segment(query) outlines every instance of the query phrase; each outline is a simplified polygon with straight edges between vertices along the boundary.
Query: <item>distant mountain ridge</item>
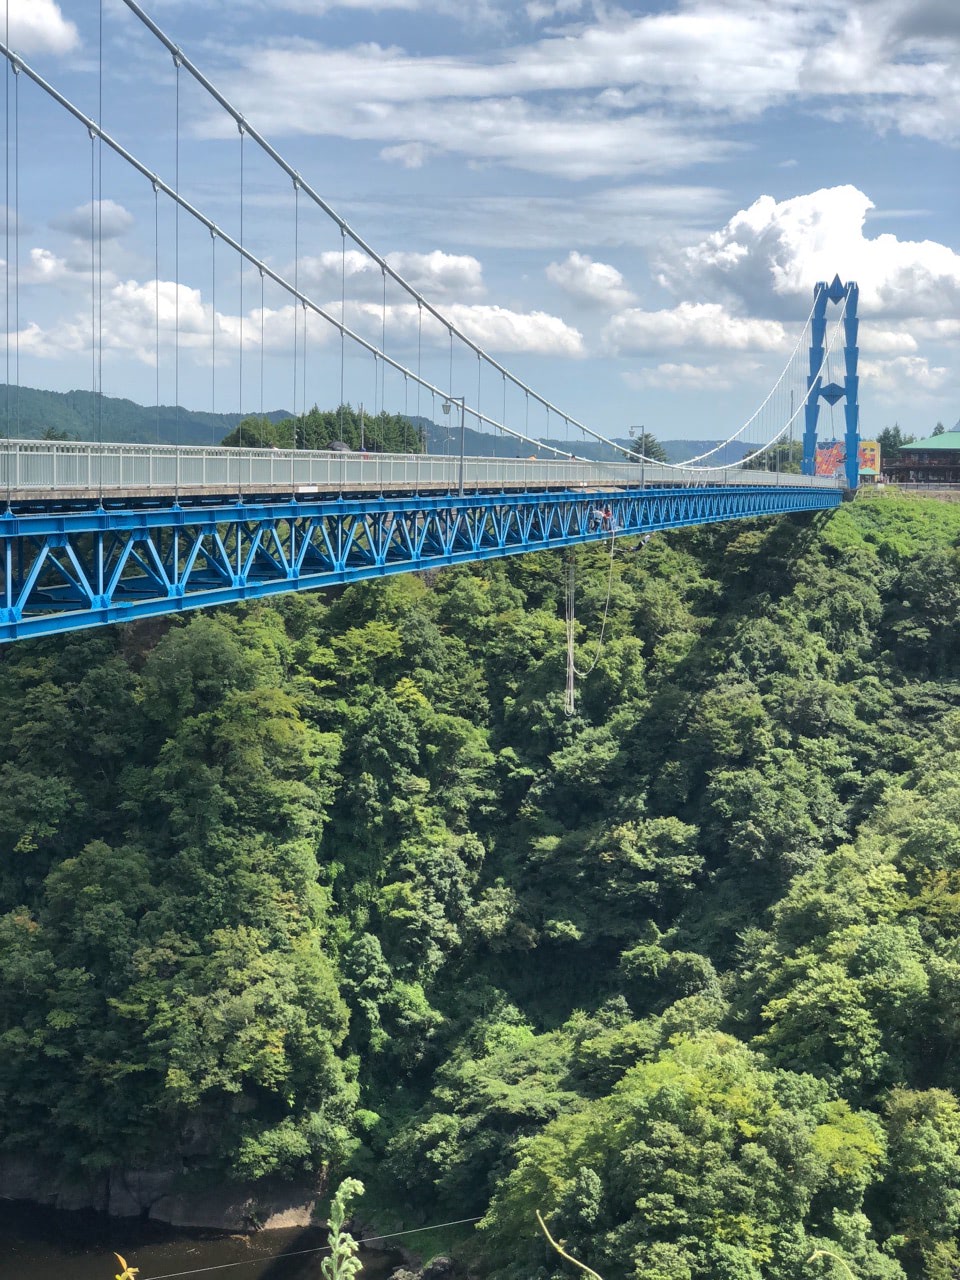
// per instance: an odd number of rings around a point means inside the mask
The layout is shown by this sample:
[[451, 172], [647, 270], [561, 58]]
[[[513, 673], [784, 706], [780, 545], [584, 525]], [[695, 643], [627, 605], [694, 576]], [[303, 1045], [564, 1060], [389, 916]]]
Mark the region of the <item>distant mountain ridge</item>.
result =
[[[174, 406], [143, 406], [125, 398], [98, 396], [87, 390], [58, 392], [0, 384], [0, 422], [7, 438], [39, 439], [48, 431], [67, 433], [70, 438], [117, 443], [204, 445], [218, 444], [246, 417], [260, 415], [198, 411]], [[535, 446], [508, 435], [481, 433], [467, 426], [463, 435], [466, 455], [525, 458], [536, 452]], [[427, 450], [434, 454], [459, 454], [459, 422], [435, 422], [424, 417], [410, 416], [411, 424], [424, 428]], [[552, 438], [541, 442], [584, 459], [611, 462], [624, 459], [622, 454], [596, 440], [572, 438]], [[713, 448], [719, 442], [703, 440], [660, 440], [669, 461], [676, 464]], [[732, 444], [714, 461], [736, 464], [751, 448], [739, 441]], [[276, 423], [293, 417], [289, 410], [276, 409], [262, 415]], [[639, 449], [639, 439], [620, 438], [616, 442], [631, 449]]]
[[[4, 435], [15, 438], [36, 439], [48, 431], [63, 432], [76, 439], [121, 443], [208, 445], [218, 443], [248, 415], [196, 411], [174, 406], [141, 406], [129, 399], [97, 395], [85, 390], [57, 392], [0, 384], [0, 414]], [[288, 410], [274, 410], [263, 415], [275, 422], [293, 416]]]
[[[508, 435], [481, 433], [467, 426], [464, 433], [464, 450], [467, 456], [491, 456], [511, 458], [526, 458], [537, 452], [535, 445]], [[610, 462], [625, 461], [624, 455], [608, 445], [590, 438], [548, 438], [540, 440], [541, 445], [572, 453], [585, 460]], [[440, 424], [422, 418], [411, 420], [423, 426], [428, 452], [459, 454], [459, 425]], [[668, 463], [679, 463], [715, 448], [721, 442], [713, 440], [657, 440], [666, 453]], [[718, 454], [704, 461], [706, 465], [736, 464], [757, 446], [734, 440]], [[615, 443], [634, 451], [640, 451], [640, 438], [611, 437]], [[544, 452], [540, 457], [549, 458], [550, 452]]]

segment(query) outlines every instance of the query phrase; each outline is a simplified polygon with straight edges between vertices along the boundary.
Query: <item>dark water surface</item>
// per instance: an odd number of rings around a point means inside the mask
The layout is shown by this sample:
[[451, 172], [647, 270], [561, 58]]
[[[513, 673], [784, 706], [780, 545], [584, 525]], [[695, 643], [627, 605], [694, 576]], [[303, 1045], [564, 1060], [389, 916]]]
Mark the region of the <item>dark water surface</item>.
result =
[[[112, 1280], [120, 1270], [113, 1251], [141, 1270], [137, 1280], [158, 1280], [162, 1277], [203, 1280], [319, 1280], [321, 1261], [325, 1255], [326, 1232], [319, 1227], [263, 1232], [248, 1236], [229, 1236], [184, 1231], [129, 1219], [118, 1220], [85, 1213], [66, 1213], [0, 1200], [0, 1280]], [[364, 1249], [363, 1280], [384, 1280], [400, 1262], [398, 1255]], [[277, 1256], [311, 1250], [289, 1258]]]

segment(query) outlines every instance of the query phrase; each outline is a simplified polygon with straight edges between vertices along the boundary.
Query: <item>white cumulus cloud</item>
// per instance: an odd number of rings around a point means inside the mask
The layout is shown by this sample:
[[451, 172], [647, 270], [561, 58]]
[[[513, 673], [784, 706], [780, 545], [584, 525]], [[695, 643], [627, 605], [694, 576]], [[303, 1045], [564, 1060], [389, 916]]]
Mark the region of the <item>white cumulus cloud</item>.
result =
[[611, 319], [604, 330], [604, 340], [608, 348], [615, 353], [638, 353], [678, 348], [723, 349], [741, 351], [774, 351], [782, 347], [785, 341], [784, 327], [777, 321], [739, 317], [731, 314], [721, 304], [682, 302], [672, 309], [653, 311], [629, 309]]
[[867, 194], [850, 185], [816, 191], [779, 202], [766, 194], [730, 219], [722, 229], [682, 251], [679, 256], [661, 266], [660, 282], [682, 292], [733, 297], [758, 314], [797, 315], [797, 299], [809, 300], [815, 282], [836, 276], [859, 283], [861, 313], [870, 317], [960, 316], [960, 254], [938, 242], [902, 240], [889, 232], [871, 238], [865, 234], [866, 215], [873, 205]]
[[430, 149], [421, 142], [410, 142], [384, 148], [380, 152], [381, 158], [401, 164], [405, 169], [417, 169], [422, 168], [430, 153]]
[[903, 392], [905, 385], [918, 391], [936, 392], [946, 385], [951, 376], [950, 370], [942, 366], [932, 366], [927, 358], [922, 356], [900, 356], [889, 360], [861, 360], [859, 368], [861, 380], [869, 379], [872, 388], [889, 391]]
[[[102, 320], [102, 350], [105, 358], [133, 359], [151, 368], [156, 364], [158, 335], [161, 352], [168, 358], [174, 346], [196, 365], [208, 368], [215, 358], [218, 367], [231, 364], [238, 355], [242, 330], [243, 350], [260, 349], [261, 317], [259, 308], [249, 311], [241, 320], [239, 315], [213, 309], [201, 290], [170, 280], [126, 280], [111, 282], [104, 292]], [[92, 336], [88, 305], [82, 305], [72, 315], [64, 314], [45, 327], [33, 321], [19, 334], [22, 352], [50, 360], [91, 350]], [[289, 353], [292, 342], [295, 310], [292, 304], [275, 309], [265, 308], [262, 319], [265, 351]], [[320, 317], [309, 317], [309, 349], [329, 341], [333, 331]], [[302, 309], [296, 308], [297, 324], [302, 335]]]
[[456, 304], [448, 309], [447, 315], [465, 334], [483, 348], [498, 352], [551, 354], [555, 356], [580, 357], [584, 355], [584, 344], [582, 334], [559, 318], [540, 311], [521, 313], [498, 306]]
[[[722, 160], [733, 145], [730, 129], [786, 105], [838, 119], [853, 118], [869, 127], [948, 142], [960, 139], [960, 43], [943, 7], [935, 20], [931, 7], [902, 0], [811, 0], [804, 4], [755, 0], [675, 0], [647, 12], [631, 12], [631, 7], [565, 0], [528, 0], [525, 17], [534, 24], [552, 19], [562, 24], [525, 41], [503, 42], [494, 49], [420, 53], [372, 41], [341, 49], [304, 37], [226, 50], [225, 85], [243, 96], [267, 133], [322, 133], [378, 142], [383, 157], [415, 168], [429, 156], [458, 153], [480, 160], [577, 178], [667, 171], [687, 164]], [[456, 5], [455, 0], [424, 0], [423, 8], [440, 8], [468, 20], [481, 5]], [[311, 0], [283, 0], [313, 13], [326, 7]]]
[[587, 305], [605, 307], [611, 310], [617, 310], [629, 306], [635, 297], [626, 286], [621, 272], [611, 265], [596, 261], [576, 251], [571, 251], [563, 262], [551, 262], [546, 269], [546, 274], [549, 279], [576, 300]]
[[28, 260], [20, 268], [20, 283], [56, 283], [70, 273], [66, 261], [49, 250], [41, 247], [35, 247], [29, 250]]
[[77, 207], [68, 213], [56, 217], [51, 220], [51, 225], [57, 229], [66, 231], [78, 238], [90, 240], [91, 226], [95, 227], [95, 236], [106, 240], [119, 238], [134, 226], [134, 216], [120, 204], [110, 198], [96, 202], [88, 202]]
[[24, 55], [39, 52], [68, 53], [79, 45], [79, 38], [76, 26], [64, 17], [60, 6], [53, 0], [9, 0], [9, 34], [11, 47]]
[[[331, 250], [318, 255], [301, 257], [297, 266], [297, 278], [302, 290], [312, 296], [335, 298], [338, 312], [342, 285], [346, 285], [348, 308], [353, 300], [367, 301], [383, 297], [383, 274], [380, 265], [360, 250]], [[428, 301], [447, 298], [470, 299], [482, 296], [484, 292], [482, 264], [472, 255], [456, 255], [436, 250], [428, 253], [398, 252], [385, 255], [389, 265]], [[291, 262], [284, 268], [286, 278], [292, 282], [294, 278], [294, 266]], [[401, 289], [387, 276], [388, 292]]]
[[861, 327], [859, 335], [859, 343], [861, 350], [871, 356], [914, 353], [918, 350], [918, 343], [913, 334], [903, 329], [881, 329], [871, 325]]
[[437, 296], [467, 299], [481, 296], [485, 291], [481, 264], [474, 256], [449, 254], [438, 250], [429, 253], [397, 252], [386, 255], [388, 263], [410, 284], [428, 299]]
[[[480, 347], [492, 353], [503, 354], [531, 353], [580, 358], [586, 353], [582, 334], [558, 317], [540, 311], [520, 312], [503, 307], [483, 304], [454, 303], [444, 308], [444, 314], [452, 324]], [[366, 302], [347, 308], [346, 325], [378, 345], [383, 327], [386, 333], [386, 350], [388, 354], [413, 353], [419, 342], [428, 347], [445, 349], [448, 342], [448, 330], [425, 310], [421, 311], [414, 302], [388, 306], [385, 313], [379, 304]]]
[[726, 390], [732, 385], [729, 371], [725, 371], [718, 365], [698, 365], [687, 362], [663, 362], [652, 368], [626, 372], [623, 376], [626, 384], [635, 389], [653, 388], [670, 390], [683, 389], [693, 389]]

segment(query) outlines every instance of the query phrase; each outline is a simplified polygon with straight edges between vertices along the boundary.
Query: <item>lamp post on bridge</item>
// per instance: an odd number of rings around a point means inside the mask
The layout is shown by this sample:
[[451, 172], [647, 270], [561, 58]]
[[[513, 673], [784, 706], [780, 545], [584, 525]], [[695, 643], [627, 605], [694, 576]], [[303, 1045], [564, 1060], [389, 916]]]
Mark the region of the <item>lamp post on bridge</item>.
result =
[[445, 415], [449, 415], [452, 404], [459, 404], [460, 410], [460, 438], [458, 496], [464, 497], [465, 438], [465, 396], [455, 396], [449, 395], [442, 404], [442, 410]]

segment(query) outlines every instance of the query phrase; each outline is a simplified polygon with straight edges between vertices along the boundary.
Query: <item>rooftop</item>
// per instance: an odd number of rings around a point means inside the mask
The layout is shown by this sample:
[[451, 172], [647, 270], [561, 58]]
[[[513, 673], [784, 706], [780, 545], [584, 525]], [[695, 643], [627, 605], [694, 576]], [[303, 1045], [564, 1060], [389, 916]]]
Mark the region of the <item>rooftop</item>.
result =
[[925, 451], [942, 450], [960, 450], [960, 429], [955, 429], [924, 440], [912, 442], [911, 444], [902, 446], [901, 452], [921, 450]]

